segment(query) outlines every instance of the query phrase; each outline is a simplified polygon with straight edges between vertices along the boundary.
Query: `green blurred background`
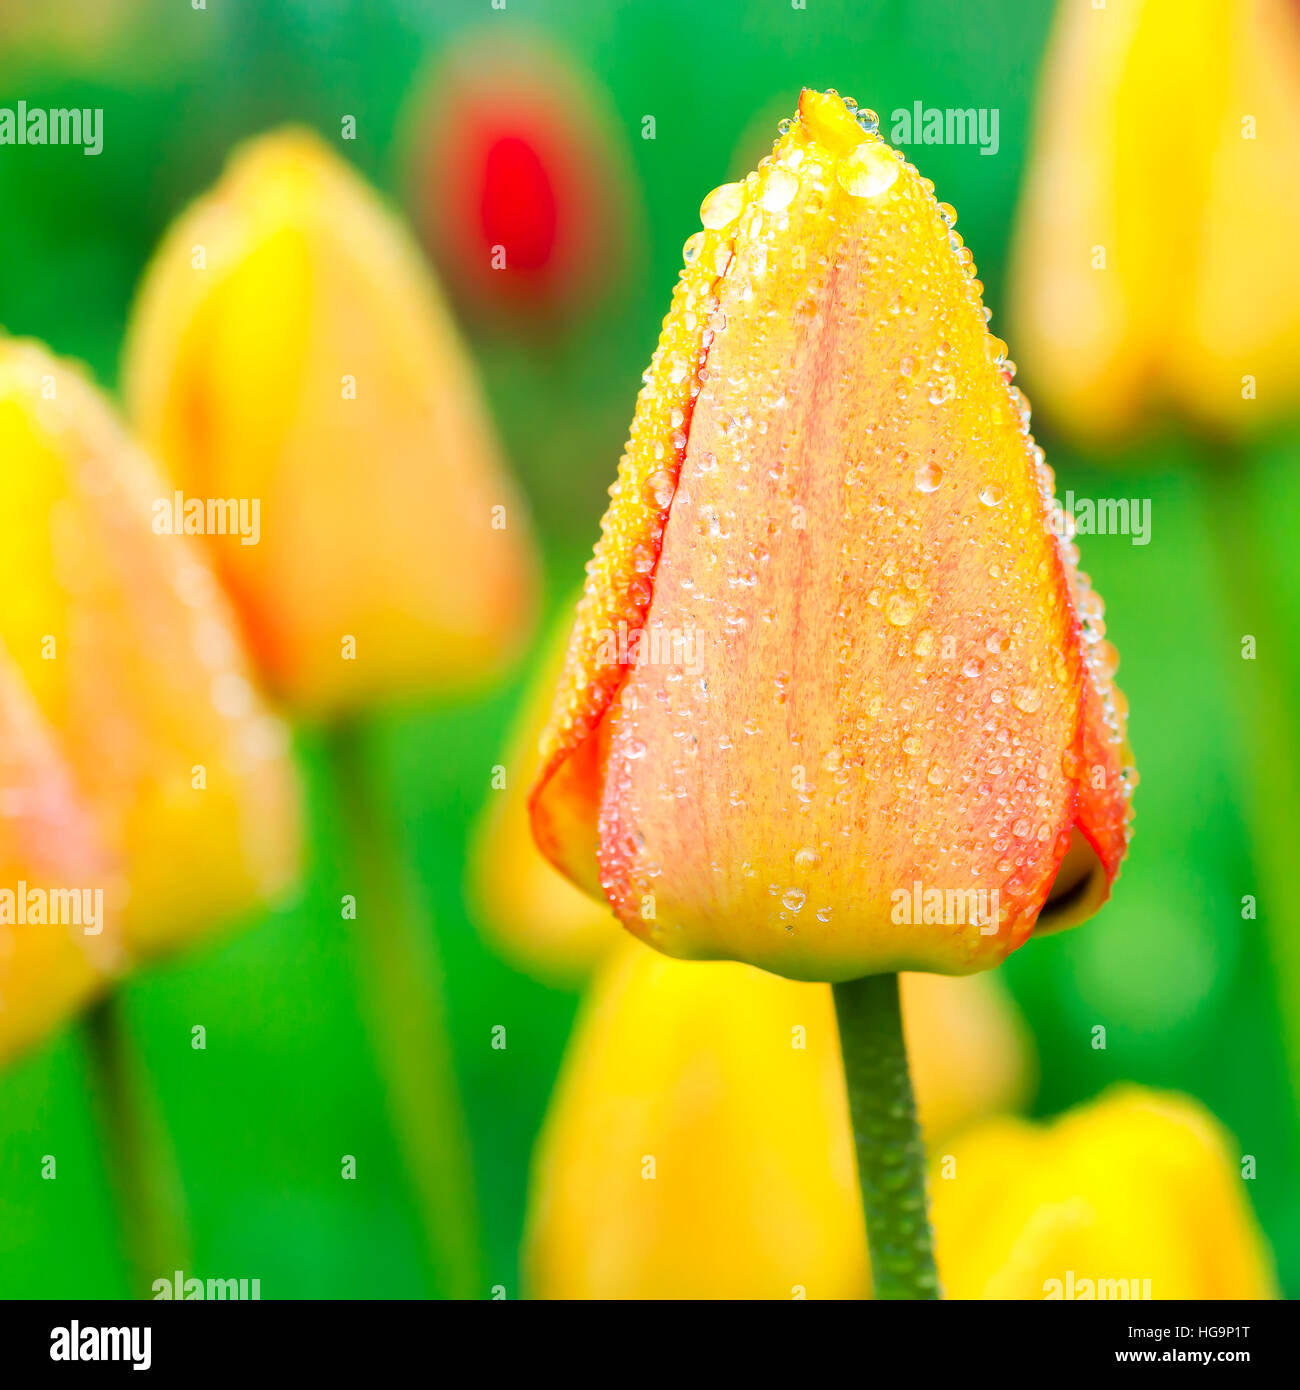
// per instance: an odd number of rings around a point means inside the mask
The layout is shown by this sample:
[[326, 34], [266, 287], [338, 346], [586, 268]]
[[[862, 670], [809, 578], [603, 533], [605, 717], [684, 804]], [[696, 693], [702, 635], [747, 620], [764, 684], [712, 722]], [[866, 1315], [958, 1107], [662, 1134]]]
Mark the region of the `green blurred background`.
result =
[[[114, 387], [127, 306], [151, 250], [172, 216], [214, 180], [234, 142], [291, 119], [316, 127], [397, 203], [405, 197], [404, 126], [422, 69], [461, 31], [545, 34], [605, 85], [638, 186], [639, 247], [621, 281], [578, 321], [545, 338], [462, 317], [513, 465], [533, 503], [553, 607], [579, 580], [675, 275], [703, 193], [736, 172], [735, 152], [756, 112], [794, 105], [800, 86], [834, 86], [884, 114], [899, 106], [998, 107], [1001, 145], [995, 158], [961, 146], [914, 148], [910, 156], [955, 206], [1001, 328], [1005, 262], [1051, 5], [1020, 0], [809, 0], [808, 9], [710, 0], [509, 0], [508, 8], [430, 0], [190, 0], [0, 2], [0, 104], [102, 106], [104, 152], [0, 150], [0, 324], [88, 362], [103, 384]], [[1258, 1160], [1248, 1187], [1290, 1295], [1300, 1294], [1300, 1162], [1262, 924], [1241, 919], [1241, 895], [1256, 892], [1246, 811], [1250, 780], [1239, 694], [1240, 638], [1223, 599], [1198, 446], [1170, 431], [1131, 456], [1090, 463], [1052, 438], [1049, 422], [1035, 422], [1064, 492], [1152, 498], [1153, 542], [1137, 548], [1124, 535], [1082, 538], [1084, 565], [1106, 597], [1141, 775], [1134, 846], [1114, 900], [1090, 926], [1016, 954], [1003, 971], [1037, 1037], [1042, 1075], [1033, 1111], [1051, 1114], [1122, 1078], [1198, 1095]], [[124, 992], [128, 1018], [154, 1076], [179, 1158], [193, 1225], [193, 1273], [261, 1278], [263, 1297], [409, 1297], [421, 1291], [417, 1229], [363, 1030], [338, 908], [337, 828], [314, 735], [299, 739], [312, 795], [312, 873], [298, 906], [133, 980]], [[528, 1160], [578, 1000], [510, 970], [482, 943], [464, 903], [465, 844], [522, 683], [522, 671], [485, 697], [385, 716], [377, 747], [429, 898], [444, 959], [456, 1059], [468, 1109], [484, 1232], [485, 1282], [516, 1296]], [[0, 1076], [0, 1293], [5, 1297], [127, 1295], [106, 1177], [87, 1100], [84, 1046], [75, 1027]], [[1257, 540], [1288, 614], [1300, 613], [1300, 571], [1289, 529], [1300, 510], [1300, 434], [1280, 432], [1258, 448], [1268, 503]], [[358, 1156], [358, 1181], [339, 1181], [342, 1154]], [[58, 1156], [58, 1182], [40, 1181], [41, 1155]], [[357, 116], [356, 141], [338, 141], [342, 114]], [[207, 1027], [207, 1051], [190, 1049], [193, 1025]], [[509, 1048], [491, 1048], [493, 1026], [506, 1025]], [[640, 138], [644, 115], [656, 116], [657, 139]], [[1106, 1025], [1108, 1049], [1093, 1050], [1094, 1025]]]

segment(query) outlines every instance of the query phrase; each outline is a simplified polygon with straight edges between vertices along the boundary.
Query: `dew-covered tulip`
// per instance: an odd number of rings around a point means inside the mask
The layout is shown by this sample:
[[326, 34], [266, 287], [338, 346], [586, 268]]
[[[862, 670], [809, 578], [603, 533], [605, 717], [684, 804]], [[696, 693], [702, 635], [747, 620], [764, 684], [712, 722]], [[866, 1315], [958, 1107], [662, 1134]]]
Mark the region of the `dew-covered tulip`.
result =
[[92, 814], [80, 798], [53, 735], [5, 648], [0, 644], [0, 1063], [43, 1037], [94, 995], [121, 965], [120, 921], [123, 887], [119, 870], [99, 841]]
[[1061, 4], [1040, 82], [1036, 132], [1019, 221], [1012, 277], [1012, 326], [1031, 390], [1052, 419], [1085, 438], [1120, 437], [1146, 415], [1172, 409], [1221, 434], [1238, 435], [1300, 407], [1300, 207], [1295, 174], [1300, 165], [1300, 9], [1290, 0], [1128, 0], [1107, 6]]
[[516, 318], [525, 314], [548, 321], [573, 315], [610, 284], [631, 246], [634, 197], [611, 103], [587, 75], [547, 46], [531, 39], [504, 41], [494, 28], [491, 38], [480, 35], [456, 43], [439, 57], [411, 123], [411, 186], [416, 218], [427, 246], [451, 291], [483, 308]]
[[258, 537], [213, 535], [213, 555], [267, 681], [291, 706], [324, 717], [349, 713], [371, 702], [474, 684], [497, 669], [524, 637], [531, 618], [533, 559], [528, 519], [508, 476], [474, 373], [444, 302], [413, 241], [364, 183], [317, 136], [295, 129], [257, 139], [236, 153], [220, 183], [179, 219], [166, 238], [144, 282], [132, 321], [124, 374], [131, 416], [187, 500], [231, 499], [258, 504]]
[[567, 612], [547, 645], [523, 697], [502, 762], [492, 767], [492, 786], [473, 834], [467, 884], [478, 924], [502, 954], [512, 962], [542, 980], [570, 983], [581, 982], [618, 942], [622, 934], [607, 904], [585, 895], [542, 856], [533, 837], [528, 814], [528, 790], [538, 763], [538, 745], [549, 716], [551, 699], [564, 662], [570, 623]]
[[946, 1155], [938, 1156], [931, 1192], [941, 1274], [948, 1297], [1007, 1299], [1257, 1299], [1275, 1297], [1276, 1287], [1267, 1251], [1247, 1197], [1235, 1144], [1201, 1105], [1186, 1097], [1126, 1085], [1045, 1125], [1007, 1118], [989, 1121], [957, 1138]]
[[[532, 1294], [557, 1298], [792, 1297], [860, 1297], [870, 1287], [837, 1026], [829, 987], [784, 980], [745, 965], [675, 962], [626, 939], [597, 975], [568, 1052], [533, 1167], [525, 1263]], [[903, 976], [903, 1006], [923, 1123], [932, 1138], [1019, 1099], [1028, 1067], [1021, 1029], [995, 978], [959, 980], [920, 974]]]
[[128, 955], [139, 956], [170, 948], [276, 898], [297, 873], [297, 794], [283, 727], [263, 709], [231, 615], [197, 538], [157, 532], [157, 502], [171, 497], [171, 485], [122, 428], [112, 409], [77, 368], [29, 341], [0, 339], [0, 635], [52, 731], [106, 854], [121, 864], [129, 892], [121, 923]]
[[965, 974], [995, 965], [1036, 930], [1078, 921], [1104, 900], [1128, 844], [1132, 773], [1101, 603], [1056, 524], [1051, 473], [1028, 431], [1028, 404], [1012, 384], [1005, 344], [989, 333], [971, 258], [929, 183], [875, 133], [875, 119], [832, 94], [804, 93], [798, 113], [754, 174], [708, 194], [648, 372], [581, 602], [532, 800], [534, 832], [545, 854], [593, 895], [604, 894], [626, 928], [669, 955], [742, 960], [794, 978], [839, 981], [900, 969]]

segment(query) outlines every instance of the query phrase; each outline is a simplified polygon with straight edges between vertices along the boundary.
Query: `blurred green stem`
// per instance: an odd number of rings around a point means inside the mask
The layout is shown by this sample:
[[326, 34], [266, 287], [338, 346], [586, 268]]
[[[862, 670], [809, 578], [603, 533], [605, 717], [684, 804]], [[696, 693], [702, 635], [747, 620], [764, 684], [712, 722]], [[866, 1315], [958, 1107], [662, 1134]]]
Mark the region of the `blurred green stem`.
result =
[[189, 1268], [189, 1242], [183, 1190], [170, 1139], [152, 1095], [144, 1068], [127, 1035], [119, 995], [109, 995], [92, 1007], [86, 1018], [88, 1055], [92, 1076], [92, 1097], [104, 1142], [106, 1166], [119, 1209], [124, 1252], [131, 1269], [134, 1296], [151, 1299], [153, 1281]]
[[903, 1033], [897, 974], [883, 974], [833, 986], [876, 1299], [938, 1300], [940, 1293], [926, 1198], [925, 1154], [918, 1127]]
[[1246, 452], [1224, 449], [1209, 458], [1206, 472], [1209, 531], [1217, 549], [1219, 577], [1239, 639], [1254, 637], [1253, 660], [1240, 653], [1238, 687], [1242, 723], [1241, 734], [1248, 759], [1246, 821], [1257, 879], [1253, 887], [1258, 918], [1268, 946], [1279, 1003], [1292, 1090], [1300, 1107], [1300, 915], [1295, 908], [1294, 861], [1300, 837], [1300, 757], [1294, 713], [1297, 683], [1287, 661], [1293, 634], [1278, 608], [1279, 587], [1268, 573], [1268, 551], [1262, 540], [1260, 474]]
[[435, 939], [411, 865], [399, 849], [399, 837], [376, 786], [358, 723], [342, 722], [329, 737], [329, 759], [354, 861], [356, 913], [353, 929], [359, 983], [371, 1041], [386, 1090], [391, 1121], [420, 1216], [431, 1290], [439, 1297], [475, 1298], [481, 1295], [477, 1217], [468, 1136], [455, 1074], [445, 1016], [442, 970]]

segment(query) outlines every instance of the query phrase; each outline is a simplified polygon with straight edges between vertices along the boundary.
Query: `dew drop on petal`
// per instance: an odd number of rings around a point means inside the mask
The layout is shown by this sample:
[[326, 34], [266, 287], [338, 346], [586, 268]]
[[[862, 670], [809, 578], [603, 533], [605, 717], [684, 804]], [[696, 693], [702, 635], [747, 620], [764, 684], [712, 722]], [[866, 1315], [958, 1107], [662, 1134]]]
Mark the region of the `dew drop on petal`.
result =
[[795, 174], [781, 167], [775, 167], [769, 172], [760, 199], [763, 208], [771, 212], [780, 212], [787, 208], [793, 200], [799, 188], [799, 179]]
[[915, 474], [915, 485], [918, 490], [924, 493], [933, 493], [940, 485], [944, 476], [942, 467], [935, 462], [927, 462], [917, 467]]
[[738, 216], [744, 204], [744, 190], [741, 183], [735, 182], [718, 186], [707, 195], [701, 204], [700, 215], [703, 226], [714, 231], [727, 226]]
[[899, 171], [899, 160], [883, 142], [869, 141], [855, 147], [844, 156], [837, 167], [837, 178], [844, 191], [854, 197], [865, 198], [877, 197], [889, 189], [897, 179]]
[[898, 593], [891, 596], [887, 601], [885, 607], [885, 615], [890, 624], [897, 627], [906, 626], [914, 618], [917, 608], [916, 599], [910, 594]]

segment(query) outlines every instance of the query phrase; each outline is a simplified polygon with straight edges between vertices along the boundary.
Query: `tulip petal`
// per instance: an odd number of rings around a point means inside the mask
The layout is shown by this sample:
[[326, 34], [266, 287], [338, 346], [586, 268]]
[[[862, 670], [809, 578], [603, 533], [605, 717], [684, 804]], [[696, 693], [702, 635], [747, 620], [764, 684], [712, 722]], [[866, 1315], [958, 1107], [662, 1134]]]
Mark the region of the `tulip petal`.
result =
[[1045, 1126], [1000, 1119], [968, 1131], [951, 1146], [955, 1177], [933, 1183], [933, 1210], [941, 1275], [947, 1296], [955, 1298], [1138, 1298], [1261, 1299], [1275, 1296], [1276, 1286], [1267, 1251], [1242, 1186], [1231, 1141], [1214, 1119], [1191, 1098], [1124, 1085]]
[[[1005, 346], [988, 333], [972, 266], [926, 182], [904, 159], [858, 124], [838, 97], [805, 92], [800, 117], [754, 176], [711, 193], [646, 383], [578, 619], [533, 813], [540, 846], [578, 882], [591, 887], [593, 845], [604, 890], [624, 925], [669, 955], [743, 959], [796, 978], [837, 980], [898, 968], [960, 974], [994, 965], [1030, 933], [1078, 823], [1111, 878], [1128, 828], [1127, 784], [1118, 776], [1085, 790], [1085, 762], [1120, 758], [1099, 727], [1116, 705], [1085, 652], [1073, 553], [1051, 530], [1051, 475], [1027, 430], [1028, 411], [1005, 366]], [[898, 911], [919, 891], [998, 893], [994, 921], [899, 922]], [[698, 645], [698, 660], [603, 661], [602, 645], [620, 622]], [[699, 389], [683, 400], [693, 365]]]
[[1081, 438], [1115, 438], [1169, 406], [1221, 434], [1243, 434], [1294, 408], [1300, 383], [1300, 205], [1293, 171], [1300, 165], [1300, 14], [1292, 0], [1134, 0], [1111, 6], [1061, 5], [1043, 69], [1035, 140], [1018, 223], [1011, 288], [1013, 322], [1036, 400], [1056, 419]]
[[[122, 964], [119, 923], [123, 890], [119, 866], [112, 864], [98, 839], [91, 816], [78, 797], [67, 766], [8, 653], [0, 645], [0, 1063], [41, 1038], [99, 990]], [[52, 921], [50, 906], [44, 907], [42, 921], [33, 921], [28, 902], [29, 889], [48, 906], [55, 902], [55, 894], [79, 895], [72, 911], [58, 913], [73, 920]], [[93, 911], [97, 893], [101, 913]], [[91, 913], [84, 913], [89, 892]]]
[[528, 795], [537, 766], [539, 739], [549, 717], [552, 698], [563, 667], [571, 623], [566, 616], [525, 692], [503, 763], [504, 785], [494, 785], [472, 837], [467, 882], [478, 920], [508, 958], [542, 979], [578, 982], [618, 943], [623, 934], [604, 900], [581, 892], [542, 855], [532, 834], [528, 811]]
[[0, 480], [0, 631], [56, 735], [109, 854], [122, 859], [131, 889], [123, 924], [131, 954], [152, 955], [282, 895], [297, 872], [297, 794], [284, 727], [263, 708], [228, 611], [196, 537], [163, 533], [156, 524], [171, 489], [122, 429], [105, 400], [73, 366], [53, 358], [36, 344], [0, 338], [0, 450], [7, 462]]

